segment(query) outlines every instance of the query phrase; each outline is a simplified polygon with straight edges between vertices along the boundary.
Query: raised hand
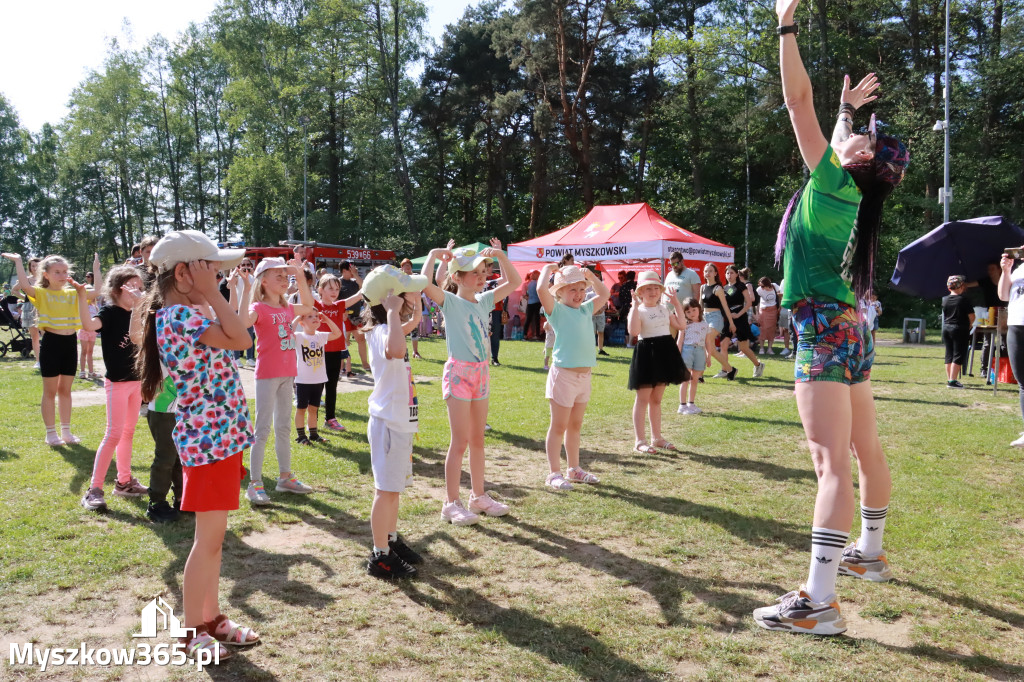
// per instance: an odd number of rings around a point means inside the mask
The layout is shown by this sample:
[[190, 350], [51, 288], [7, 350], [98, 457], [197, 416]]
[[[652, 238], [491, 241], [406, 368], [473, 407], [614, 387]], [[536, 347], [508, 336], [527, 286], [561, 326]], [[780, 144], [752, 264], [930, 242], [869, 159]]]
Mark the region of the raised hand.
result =
[[202, 260], [188, 262], [188, 270], [196, 289], [203, 294], [219, 295], [219, 288], [216, 277], [218, 270], [218, 266]]
[[479, 254], [481, 256], [489, 258], [495, 258], [500, 251], [500, 249], [496, 249], [492, 247], [488, 247], [481, 250]]
[[68, 282], [80, 295], [84, 295], [87, 291], [84, 282], [79, 282], [69, 278]]
[[492, 237], [489, 241], [491, 247], [498, 250], [502, 250], [502, 245], [500, 239], [496, 238], [497, 237]]
[[447, 243], [446, 248], [450, 251], [454, 249], [456, 245], [456, 243], [454, 239], [450, 239]]
[[133, 285], [129, 284], [123, 284], [122, 287], [122, 291], [128, 293], [135, 302], [139, 301], [144, 298], [145, 292], [141, 289]]
[[289, 268], [289, 274], [297, 277], [302, 276], [302, 271], [303, 267], [302, 263], [299, 259], [293, 258], [287, 261]]
[[[451, 261], [455, 257], [450, 247], [443, 249], [437, 249], [437, 258], [441, 261], [446, 263]], [[453, 243], [453, 240], [450, 240], [450, 243]]]
[[878, 96], [872, 94], [881, 86], [875, 73], [869, 73], [853, 88], [849, 87], [851, 82], [849, 75], [844, 75], [844, 82], [841, 95], [841, 103], [846, 103], [850, 104], [855, 108], [859, 108], [864, 104], [876, 100]]
[[387, 296], [383, 299], [382, 304], [387, 312], [396, 311], [400, 311], [402, 306], [404, 303], [404, 299], [402, 296], [394, 295], [393, 290], [389, 290]]
[[793, 17], [800, 0], [776, 0], [776, 13], [780, 20], [780, 25], [787, 25], [793, 23]]
[[22, 260], [21, 255], [13, 253], [5, 253], [1, 254], [3, 258], [10, 260], [14, 262], [18, 262]]

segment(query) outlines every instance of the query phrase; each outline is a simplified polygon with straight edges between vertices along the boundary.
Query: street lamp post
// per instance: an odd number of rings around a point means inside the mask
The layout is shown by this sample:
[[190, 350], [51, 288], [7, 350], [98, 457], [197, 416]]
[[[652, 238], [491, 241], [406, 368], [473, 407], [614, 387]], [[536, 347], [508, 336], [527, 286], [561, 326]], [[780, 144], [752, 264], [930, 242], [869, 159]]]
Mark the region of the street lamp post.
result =
[[303, 242], [308, 241], [307, 222], [307, 209], [308, 205], [307, 192], [308, 144], [307, 127], [310, 121], [309, 117], [304, 115], [299, 117], [299, 122], [302, 126], [303, 130], [304, 150], [303, 187]]
[[936, 121], [932, 131], [944, 132], [944, 174], [943, 185], [939, 191], [939, 200], [943, 205], [944, 218], [943, 222], [947, 224], [950, 220], [950, 204], [952, 197], [952, 190], [950, 180], [950, 131], [949, 127], [950, 115], [950, 79], [949, 62], [950, 10], [951, 0], [945, 0], [945, 68], [943, 93], [944, 99], [944, 119]]

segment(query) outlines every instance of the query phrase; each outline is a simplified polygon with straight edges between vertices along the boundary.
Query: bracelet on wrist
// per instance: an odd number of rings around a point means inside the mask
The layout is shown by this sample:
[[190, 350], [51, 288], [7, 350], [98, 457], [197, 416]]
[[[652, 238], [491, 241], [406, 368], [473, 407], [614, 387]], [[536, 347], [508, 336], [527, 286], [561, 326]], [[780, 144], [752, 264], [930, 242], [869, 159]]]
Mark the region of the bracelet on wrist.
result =
[[799, 29], [798, 25], [794, 23], [794, 24], [782, 26], [778, 26], [776, 30], [777, 31], [777, 35], [781, 37], [787, 34], [793, 34], [794, 36], [799, 34]]
[[848, 113], [852, 115], [856, 112], [856, 108], [851, 104], [846, 102], [842, 102], [839, 111], [840, 115], [844, 113]]

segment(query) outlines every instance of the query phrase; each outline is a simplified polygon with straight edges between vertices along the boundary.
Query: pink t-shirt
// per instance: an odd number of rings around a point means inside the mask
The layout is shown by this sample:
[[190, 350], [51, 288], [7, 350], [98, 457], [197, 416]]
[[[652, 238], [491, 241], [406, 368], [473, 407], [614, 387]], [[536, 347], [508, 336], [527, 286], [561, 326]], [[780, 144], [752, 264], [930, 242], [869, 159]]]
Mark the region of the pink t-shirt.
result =
[[296, 358], [296, 343], [291, 324], [295, 316], [294, 307], [290, 304], [285, 307], [271, 306], [262, 302], [254, 302], [251, 306], [251, 310], [256, 312], [257, 317], [254, 327], [257, 353], [255, 375], [256, 380], [290, 376], [295, 377], [297, 373]]

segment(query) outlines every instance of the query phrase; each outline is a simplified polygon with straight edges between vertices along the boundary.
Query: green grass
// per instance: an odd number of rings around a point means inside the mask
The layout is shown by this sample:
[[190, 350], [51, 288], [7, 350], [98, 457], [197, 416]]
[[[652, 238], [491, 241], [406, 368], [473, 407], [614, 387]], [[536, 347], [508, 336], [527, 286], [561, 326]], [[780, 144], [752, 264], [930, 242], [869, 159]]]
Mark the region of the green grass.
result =
[[[799, 584], [805, 577], [815, 482], [792, 395], [792, 364], [770, 359], [764, 379], [709, 380], [697, 394], [704, 415], [679, 417], [672, 389], [664, 405], [665, 433], [683, 452], [644, 456], [632, 451], [627, 350], [616, 349], [598, 365], [583, 435], [583, 464], [602, 478], [601, 484], [559, 494], [544, 487], [547, 414], [540, 344], [503, 343], [501, 368], [493, 370], [487, 465], [489, 488], [514, 508], [510, 516], [459, 529], [438, 521], [448, 430], [439, 382], [444, 346], [424, 341], [413, 373], [435, 379], [419, 386], [421, 429], [415, 448], [415, 483], [402, 498], [400, 530], [428, 558], [417, 579], [393, 586], [364, 576], [372, 486], [365, 432], [367, 392], [340, 396], [341, 421], [350, 429], [327, 446], [294, 450], [293, 469], [318, 491], [306, 498], [273, 495], [275, 506], [254, 512], [245, 502], [230, 518], [221, 586], [223, 608], [238, 621], [257, 627], [266, 642], [212, 673], [216, 679], [615, 680], [703, 679], [1024, 679], [1024, 453], [1005, 446], [1022, 429], [1015, 390], [1003, 386], [995, 397], [975, 378], [963, 392], [944, 389], [940, 346], [879, 345], [874, 379], [880, 434], [893, 471], [894, 490], [885, 543], [898, 579], [884, 585], [841, 579], [838, 592], [852, 624], [847, 636], [832, 639], [799, 637], [761, 631], [749, 613]], [[40, 381], [28, 362], [0, 360], [0, 491], [0, 679], [136, 679], [136, 671], [55, 669], [42, 674], [8, 664], [8, 643], [30, 641], [49, 646], [125, 646], [138, 627], [138, 611], [157, 593], [178, 605], [182, 570], [191, 542], [191, 521], [158, 527], [145, 521], [143, 502], [108, 496], [109, 514], [89, 514], [78, 506], [104, 426], [103, 406], [76, 408], [74, 421], [83, 445], [59, 450], [46, 448], [38, 412]], [[135, 439], [134, 474], [146, 483], [153, 446], [143, 420]], [[750, 376], [749, 362], [737, 360], [742, 375]], [[170, 678], [199, 676], [172, 669]], [[265, 469], [275, 470], [271, 447]]]

